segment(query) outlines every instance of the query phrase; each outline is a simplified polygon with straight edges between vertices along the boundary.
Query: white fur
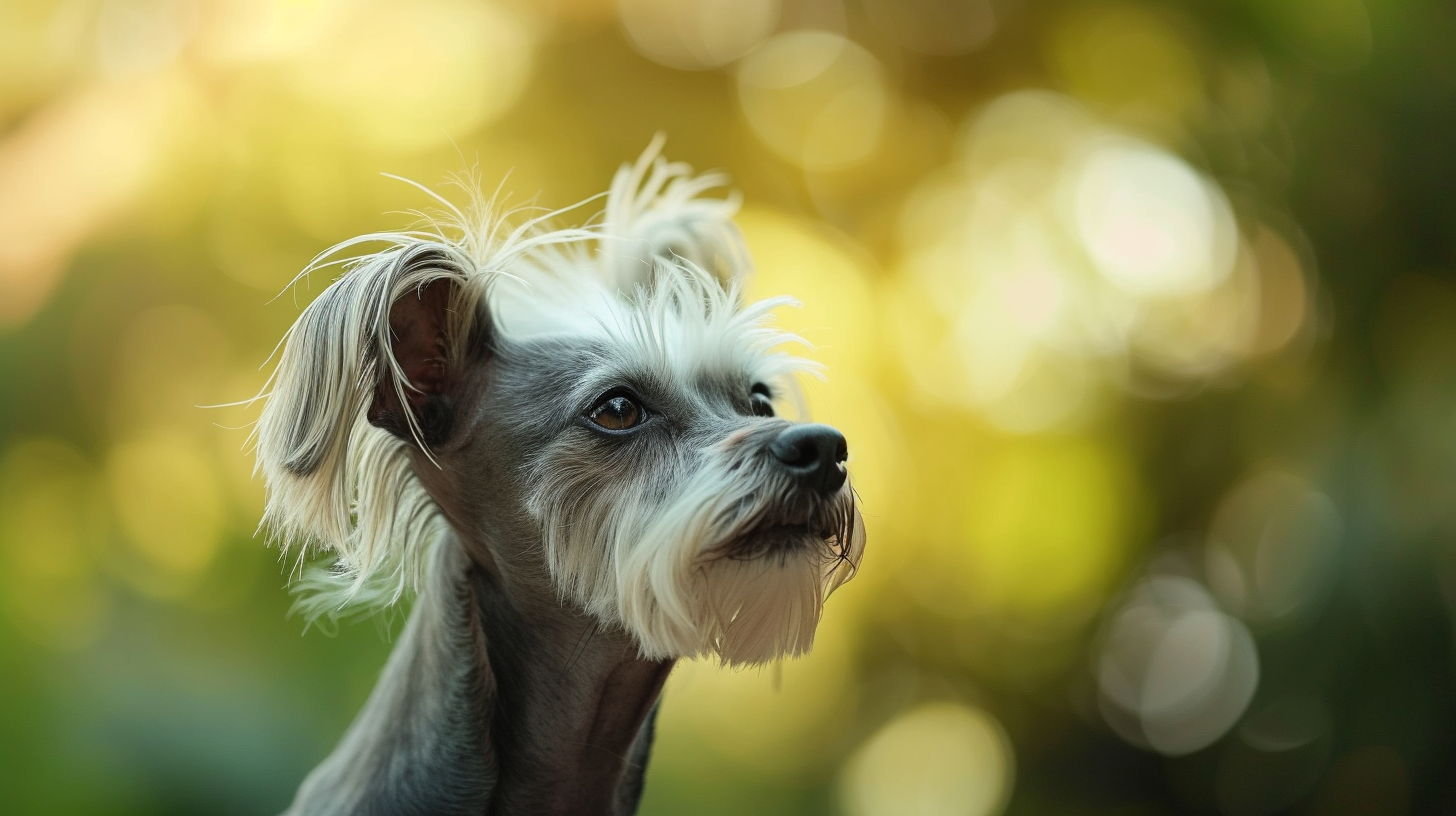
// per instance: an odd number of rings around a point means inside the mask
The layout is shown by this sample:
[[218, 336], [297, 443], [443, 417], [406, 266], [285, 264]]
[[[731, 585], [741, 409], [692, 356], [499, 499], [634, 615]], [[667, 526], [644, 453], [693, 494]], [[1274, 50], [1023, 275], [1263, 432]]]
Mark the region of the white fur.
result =
[[[674, 382], [687, 382], [699, 370], [743, 371], [759, 381], [782, 383], [815, 365], [781, 350], [797, 338], [771, 327], [771, 310], [793, 301], [782, 297], [742, 307], [739, 282], [750, 266], [733, 218], [737, 201], [701, 197], [723, 180], [659, 158], [660, 139], [614, 178], [600, 222], [585, 229], [548, 229], [551, 212], [510, 227], [511, 218], [467, 184], [474, 205], [465, 212], [436, 196], [443, 209], [420, 230], [365, 235], [342, 243], [319, 256], [302, 274], [341, 262], [346, 272], [304, 311], [286, 337], [255, 432], [259, 468], [269, 489], [264, 520], [286, 551], [329, 551], [334, 566], [305, 576], [300, 606], [311, 620], [351, 605], [368, 611], [391, 604], [420, 588], [432, 546], [446, 529], [441, 513], [413, 472], [407, 443], [368, 423], [365, 412], [377, 381], [391, 384], [403, 406], [410, 385], [391, 354], [390, 304], [442, 277], [458, 283], [448, 336], [461, 339], [483, 317], [510, 338], [583, 333]], [[730, 487], [742, 478], [730, 472], [733, 440], [722, 440], [703, 455], [685, 455], [660, 477], [677, 486], [665, 500], [641, 490], [585, 496], [560, 496], [562, 484], [537, 461], [531, 510], [542, 524], [548, 564], [561, 592], [601, 619], [627, 627], [650, 658], [716, 653], [729, 662], [758, 662], [808, 650], [825, 595], [852, 575], [865, 541], [847, 484], [837, 511], [840, 533], [820, 548], [806, 547], [779, 558], [703, 560], [704, 553], [749, 529], [762, 515], [765, 490], [747, 498]], [[333, 260], [367, 244], [383, 248], [341, 261]], [[586, 534], [607, 542], [606, 551], [578, 540]], [[417, 418], [408, 416], [409, 428], [420, 441]]]
[[[826, 595], [850, 577], [864, 550], [863, 526], [846, 485], [836, 503], [840, 532], [835, 539], [778, 556], [752, 559], [704, 558], [704, 554], [750, 531], [793, 486], [753, 473], [731, 438], [683, 446], [650, 480], [584, 487], [578, 477], [556, 460], [570, 460], [571, 451], [544, 450], [532, 464], [530, 509], [541, 523], [548, 564], [563, 594], [603, 620], [620, 622], [637, 637], [645, 657], [663, 658], [712, 653], [731, 663], [755, 663], [808, 652]], [[688, 384], [705, 371], [742, 372], [750, 382], [785, 383], [797, 372], [818, 370], [812, 362], [777, 350], [800, 339], [771, 326], [771, 309], [794, 301], [779, 297], [740, 308], [736, 285], [723, 286], [690, 261], [672, 265], [660, 260], [651, 288], [640, 286], [630, 295], [588, 299], [577, 305], [596, 319], [588, 327], [613, 354], [668, 381]], [[590, 397], [598, 378], [587, 376], [578, 397]]]

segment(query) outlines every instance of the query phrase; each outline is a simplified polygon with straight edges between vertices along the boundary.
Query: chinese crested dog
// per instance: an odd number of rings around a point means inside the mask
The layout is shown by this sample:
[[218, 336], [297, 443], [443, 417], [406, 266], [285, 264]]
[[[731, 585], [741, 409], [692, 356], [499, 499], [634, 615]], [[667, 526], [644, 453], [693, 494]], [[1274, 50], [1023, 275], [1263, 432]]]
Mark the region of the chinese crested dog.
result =
[[472, 209], [445, 208], [417, 230], [366, 235], [333, 247], [304, 272], [339, 263], [345, 272], [305, 309], [286, 337], [256, 431], [258, 464], [269, 488], [266, 520], [286, 547], [327, 550], [334, 564], [302, 578], [300, 605], [310, 617], [386, 606], [414, 596], [413, 611], [372, 695], [335, 750], [302, 783], [289, 814], [629, 814], [637, 809], [660, 688], [676, 659], [709, 655], [731, 665], [759, 664], [809, 651], [827, 594], [854, 574], [865, 537], [845, 468], [846, 441], [834, 428], [776, 418], [774, 404], [793, 392], [792, 376], [813, 366], [783, 348], [798, 339], [773, 327], [771, 312], [789, 297], [744, 304], [739, 286], [748, 266], [729, 200], [703, 197], [723, 180], [659, 158], [656, 145], [614, 177], [602, 214], [585, 228], [549, 229], [556, 212], [512, 225], [477, 194]]

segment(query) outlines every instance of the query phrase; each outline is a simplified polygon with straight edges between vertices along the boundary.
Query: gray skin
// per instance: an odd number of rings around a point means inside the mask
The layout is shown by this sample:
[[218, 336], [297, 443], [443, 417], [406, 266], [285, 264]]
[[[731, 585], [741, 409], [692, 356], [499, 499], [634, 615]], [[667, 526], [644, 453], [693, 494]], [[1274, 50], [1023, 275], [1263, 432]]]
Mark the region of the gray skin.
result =
[[[440, 281], [397, 302], [391, 312], [396, 357], [415, 388], [408, 396], [438, 467], [415, 448], [413, 468], [448, 520], [453, 535], [439, 549], [425, 585], [373, 694], [334, 752], [306, 778], [287, 814], [509, 814], [617, 816], [636, 812], [651, 744], [658, 697], [674, 662], [643, 660], [629, 634], [595, 620], [562, 599], [548, 575], [538, 523], [527, 513], [523, 462], [546, 447], [579, 451], [579, 466], [610, 469], [616, 479], [653, 468], [672, 448], [701, 443], [753, 422], [749, 380], [692, 383], [693, 394], [673, 393], [673, 383], [627, 382], [657, 412], [655, 425], [633, 440], [595, 431], [582, 415], [586, 407], [564, 398], [589, 370], [602, 371], [601, 350], [563, 340], [516, 343], [494, 336], [484, 314], [475, 336], [462, 344], [449, 343], [440, 330], [454, 291]], [[370, 422], [410, 440], [394, 391], [379, 387], [369, 411]], [[447, 361], [445, 349], [464, 347], [459, 360]]]

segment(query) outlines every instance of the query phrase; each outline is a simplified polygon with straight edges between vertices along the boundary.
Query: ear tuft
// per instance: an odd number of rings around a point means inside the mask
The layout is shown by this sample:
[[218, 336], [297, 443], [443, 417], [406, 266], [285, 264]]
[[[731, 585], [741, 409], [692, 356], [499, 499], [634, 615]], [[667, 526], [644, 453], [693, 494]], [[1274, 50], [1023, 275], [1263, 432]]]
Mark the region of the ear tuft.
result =
[[367, 417], [370, 423], [406, 440], [415, 439], [410, 425], [412, 420], [419, 434], [418, 441], [426, 446], [441, 444], [449, 434], [451, 420], [449, 387], [459, 361], [453, 359], [449, 337], [451, 314], [459, 297], [460, 285], [453, 280], [442, 278], [428, 281], [398, 297], [391, 307], [389, 318], [390, 348], [400, 380], [390, 376], [391, 368], [382, 360]]

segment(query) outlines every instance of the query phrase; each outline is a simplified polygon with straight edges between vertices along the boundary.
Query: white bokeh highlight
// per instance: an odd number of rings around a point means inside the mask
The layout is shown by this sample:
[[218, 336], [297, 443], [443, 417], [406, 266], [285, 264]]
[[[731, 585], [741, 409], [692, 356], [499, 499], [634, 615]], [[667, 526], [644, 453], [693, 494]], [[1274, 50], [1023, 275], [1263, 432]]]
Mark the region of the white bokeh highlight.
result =
[[1076, 233], [1096, 267], [1108, 281], [1134, 297], [1145, 298], [1189, 295], [1207, 291], [1228, 276], [1234, 259], [1237, 232], [1229, 206], [1220, 190], [1173, 155], [1137, 142], [1118, 140], [1092, 147], [1066, 177], [1075, 206]]
[[1280, 265], [1265, 264], [1269, 240], [1243, 238], [1226, 195], [1213, 180], [1167, 148], [1127, 133], [1066, 96], [1046, 91], [1020, 91], [995, 99], [966, 123], [955, 162], [921, 182], [902, 207], [900, 229], [904, 255], [900, 276], [906, 303], [931, 303], [937, 310], [928, 317], [906, 313], [899, 334], [899, 346], [917, 398], [932, 408], [974, 409], [1000, 430], [1028, 433], [1079, 426], [1118, 390], [1151, 397], [1183, 393], [1209, 382], [1244, 359], [1275, 349], [1296, 335], [1306, 289], [1279, 281], [1302, 279], [1298, 269], [1285, 269], [1293, 255], [1279, 252]]
[[1223, 612], [1204, 586], [1188, 577], [1154, 574], [1135, 587], [1108, 619], [1094, 663], [1101, 711], [1108, 724], [1127, 741], [1172, 756], [1185, 755], [1207, 747], [1233, 728], [1251, 701], [1259, 679], [1259, 657], [1252, 636], [1242, 622]]

